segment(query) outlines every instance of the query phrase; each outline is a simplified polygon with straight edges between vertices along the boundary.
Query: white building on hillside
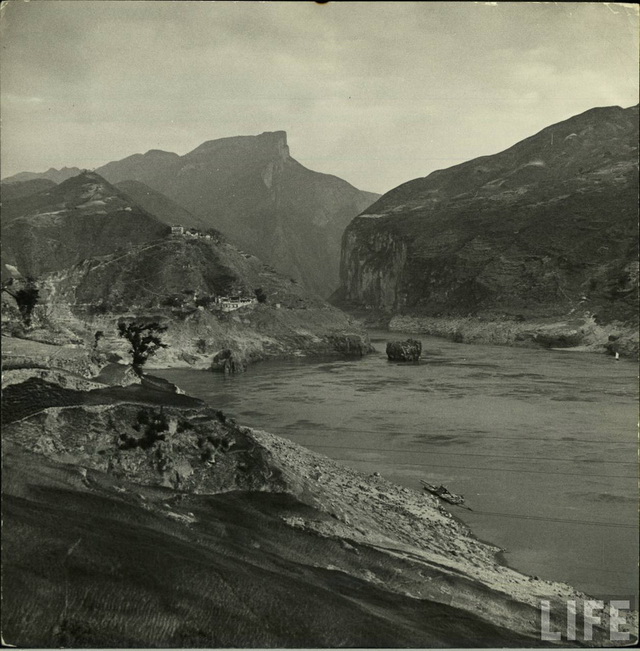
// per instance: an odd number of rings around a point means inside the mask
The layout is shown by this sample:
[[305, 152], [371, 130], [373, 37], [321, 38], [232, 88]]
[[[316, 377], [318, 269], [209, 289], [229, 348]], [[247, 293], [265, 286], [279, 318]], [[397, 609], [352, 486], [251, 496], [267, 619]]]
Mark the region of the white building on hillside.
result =
[[228, 297], [226, 296], [221, 297], [216, 297], [215, 302], [223, 312], [228, 312], [252, 305], [257, 303], [257, 298], [250, 298], [235, 296]]

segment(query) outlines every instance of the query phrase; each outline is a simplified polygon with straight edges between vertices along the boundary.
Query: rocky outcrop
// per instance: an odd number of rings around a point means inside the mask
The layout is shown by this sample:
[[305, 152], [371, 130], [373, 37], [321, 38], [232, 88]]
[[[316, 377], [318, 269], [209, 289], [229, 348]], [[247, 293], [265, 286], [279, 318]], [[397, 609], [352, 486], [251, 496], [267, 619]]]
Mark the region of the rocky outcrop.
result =
[[404, 184], [386, 194], [350, 223], [344, 234], [341, 268], [341, 288], [335, 299], [337, 304], [395, 314], [448, 318], [472, 316], [496, 320], [522, 317], [526, 320], [595, 316], [599, 323], [636, 323], [638, 311], [637, 294], [638, 107], [624, 109], [612, 107], [592, 110], [552, 126], [498, 154], [479, 158]]
[[330, 344], [336, 352], [347, 357], [361, 357], [371, 352], [374, 350], [367, 335], [360, 335], [352, 334], [350, 335], [330, 335], [328, 338]]
[[38, 369], [48, 372], [58, 370], [69, 372], [88, 379], [96, 376], [107, 362], [105, 358], [96, 355], [87, 347], [75, 345], [60, 346], [22, 338], [3, 336], [2, 343], [2, 363], [3, 371], [14, 370], [26, 370]]
[[80, 375], [60, 369], [54, 369], [38, 368], [30, 367], [32, 368], [8, 369], [4, 369], [2, 375], [2, 389], [4, 390], [10, 386], [22, 384], [33, 379], [38, 379], [45, 383], [68, 389], [75, 391], [90, 391], [96, 389], [104, 388], [104, 382], [100, 379], [88, 379]]
[[211, 366], [211, 370], [216, 371], [220, 371], [226, 374], [233, 374], [246, 371], [247, 362], [240, 358], [237, 353], [229, 349], [224, 349], [213, 356]]
[[409, 338], [405, 341], [400, 341], [388, 342], [386, 346], [386, 352], [388, 359], [392, 361], [411, 362], [419, 361], [422, 351], [422, 345], [421, 341]]
[[128, 364], [110, 362], [103, 367], [98, 375], [93, 378], [96, 382], [100, 382], [112, 386], [129, 386], [133, 384], [142, 384], [143, 379], [139, 374], [134, 371], [132, 366]]

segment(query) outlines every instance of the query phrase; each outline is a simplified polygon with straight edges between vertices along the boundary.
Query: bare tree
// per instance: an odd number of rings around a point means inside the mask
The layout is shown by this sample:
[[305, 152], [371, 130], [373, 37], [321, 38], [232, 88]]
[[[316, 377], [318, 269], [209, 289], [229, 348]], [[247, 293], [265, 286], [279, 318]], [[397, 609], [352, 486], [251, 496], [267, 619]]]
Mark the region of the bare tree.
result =
[[166, 331], [167, 327], [163, 326], [156, 322], [144, 323], [119, 321], [118, 326], [118, 335], [128, 340], [131, 346], [129, 352], [132, 356], [132, 363], [133, 369], [138, 375], [142, 375], [142, 368], [149, 358], [157, 353], [158, 350], [169, 346], [161, 341], [160, 335]]

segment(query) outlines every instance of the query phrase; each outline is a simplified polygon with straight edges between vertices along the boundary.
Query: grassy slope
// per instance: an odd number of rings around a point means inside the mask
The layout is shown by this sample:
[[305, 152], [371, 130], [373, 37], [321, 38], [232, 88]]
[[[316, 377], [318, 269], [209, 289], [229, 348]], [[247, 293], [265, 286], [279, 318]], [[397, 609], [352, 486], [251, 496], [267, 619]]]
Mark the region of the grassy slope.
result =
[[12, 200], [27, 196], [55, 187], [56, 183], [44, 178], [40, 178], [27, 181], [9, 183], [3, 182], [0, 187], [0, 193], [3, 203], [8, 200]]

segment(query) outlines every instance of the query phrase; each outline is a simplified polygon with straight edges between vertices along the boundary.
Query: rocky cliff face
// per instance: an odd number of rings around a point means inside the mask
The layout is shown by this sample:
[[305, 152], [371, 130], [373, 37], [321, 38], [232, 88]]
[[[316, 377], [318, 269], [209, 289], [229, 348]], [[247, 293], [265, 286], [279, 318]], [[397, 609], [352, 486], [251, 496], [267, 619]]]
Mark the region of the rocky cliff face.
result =
[[93, 173], [82, 173], [58, 185], [3, 201], [2, 210], [2, 246], [3, 262], [13, 265], [23, 276], [38, 276], [42, 273], [64, 269], [92, 256], [106, 255], [134, 245], [164, 237], [169, 231], [168, 227], [98, 175]]
[[341, 236], [348, 222], [379, 196], [359, 190], [337, 177], [308, 170], [290, 156], [285, 132], [279, 131], [253, 136], [226, 138], [206, 142], [184, 156], [155, 150], [110, 163], [96, 170], [110, 182], [115, 183], [131, 180], [142, 182], [188, 210], [203, 224], [220, 230], [241, 248], [259, 257], [282, 273], [303, 282], [308, 289], [326, 297], [337, 287]]
[[592, 110], [552, 126], [498, 154], [477, 159], [406, 183], [387, 193], [351, 223], [344, 234], [341, 267], [341, 288], [336, 299], [354, 307], [371, 307], [389, 312], [431, 316], [506, 315], [521, 318], [566, 316], [570, 314], [595, 314], [600, 321], [633, 321], [637, 316], [638, 107], [626, 109], [612, 107]]

